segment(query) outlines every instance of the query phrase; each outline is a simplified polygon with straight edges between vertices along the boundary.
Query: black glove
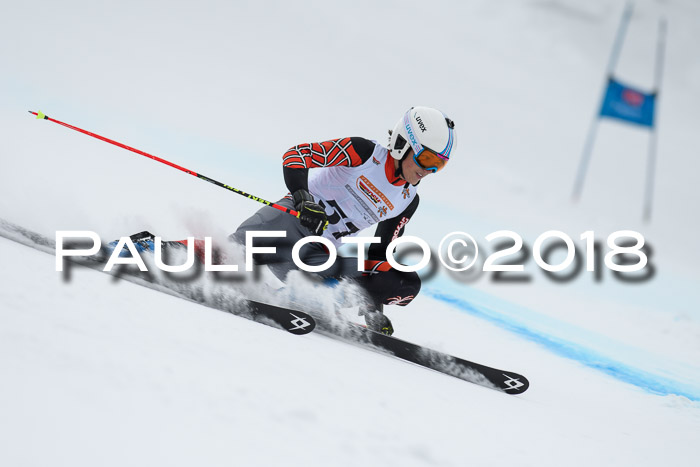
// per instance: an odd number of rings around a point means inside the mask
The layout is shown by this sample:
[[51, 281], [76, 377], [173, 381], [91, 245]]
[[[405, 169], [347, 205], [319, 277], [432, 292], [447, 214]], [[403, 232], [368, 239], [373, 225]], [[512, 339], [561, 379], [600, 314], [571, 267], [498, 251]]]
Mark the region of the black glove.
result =
[[394, 329], [392, 324], [388, 317], [384, 313], [380, 311], [365, 311], [359, 313], [364, 316], [367, 328], [373, 331], [390, 336], [394, 333]]
[[298, 215], [301, 225], [310, 230], [313, 235], [320, 236], [328, 225], [327, 217], [323, 208], [315, 202], [308, 190], [301, 189], [294, 192], [293, 197], [295, 208], [298, 212]]

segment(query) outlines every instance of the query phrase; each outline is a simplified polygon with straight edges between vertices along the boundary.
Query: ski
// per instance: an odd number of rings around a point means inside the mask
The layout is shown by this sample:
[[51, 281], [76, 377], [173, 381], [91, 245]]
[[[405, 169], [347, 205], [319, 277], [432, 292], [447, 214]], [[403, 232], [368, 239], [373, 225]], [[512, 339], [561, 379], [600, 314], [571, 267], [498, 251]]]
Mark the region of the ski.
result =
[[530, 383], [526, 377], [515, 372], [503, 370], [474, 362], [377, 332], [350, 321], [335, 313], [317, 312], [309, 308], [305, 309], [316, 319], [318, 333], [336, 340], [340, 340], [355, 346], [387, 355], [418, 365], [423, 368], [431, 370], [481, 386], [513, 395], [521, 394], [529, 388]]
[[[202, 305], [276, 327], [280, 327], [295, 335], [303, 335], [311, 332], [316, 328], [316, 323], [313, 317], [305, 312], [246, 299], [225, 303], [206, 303], [167, 287], [149, 281], [143, 276], [109, 274], [133, 283]], [[53, 255], [55, 254], [55, 241], [49, 238], [0, 218], [0, 236], [40, 251]], [[79, 265], [102, 271], [103, 263], [97, 260], [91, 260], [89, 258], [71, 262]]]
[[462, 380], [512, 395], [521, 394], [529, 388], [529, 382], [526, 377], [520, 374], [491, 367], [470, 361], [393, 337], [370, 330], [359, 325], [353, 325], [349, 326], [350, 332], [339, 334], [342, 339], [363, 347], [389, 354], [395, 357]]

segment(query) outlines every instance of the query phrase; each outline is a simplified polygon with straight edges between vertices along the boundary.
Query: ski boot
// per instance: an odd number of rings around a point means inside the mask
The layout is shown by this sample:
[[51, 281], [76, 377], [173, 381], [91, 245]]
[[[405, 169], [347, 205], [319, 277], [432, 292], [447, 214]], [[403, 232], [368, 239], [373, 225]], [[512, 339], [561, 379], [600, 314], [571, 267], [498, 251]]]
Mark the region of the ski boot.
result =
[[[130, 236], [130, 238], [135, 247], [136, 251], [140, 253], [144, 251], [153, 252], [154, 248], [154, 235], [147, 231], [144, 231]], [[114, 240], [107, 245], [107, 252], [111, 254], [119, 242], [119, 240]], [[119, 257], [129, 257], [131, 254], [125, 245], [120, 252]]]
[[390, 320], [383, 312], [383, 305], [380, 305], [377, 310], [375, 307], [360, 307], [359, 315], [364, 317], [368, 329], [383, 334], [390, 336], [394, 333], [394, 329]]
[[[132, 235], [129, 237], [138, 253], [147, 252], [153, 253], [155, 246], [155, 235], [146, 230]], [[161, 246], [163, 250], [171, 249], [174, 250], [186, 250], [188, 246], [187, 240], [179, 240], [177, 241], [162, 241]], [[195, 254], [200, 261], [204, 263], [205, 246], [203, 240], [195, 239], [194, 244]], [[110, 255], [118, 244], [119, 240], [111, 241], [107, 246], [107, 251]], [[129, 257], [131, 254], [127, 247], [124, 246], [120, 252], [120, 257]], [[214, 250], [214, 261], [219, 262], [224, 259]]]

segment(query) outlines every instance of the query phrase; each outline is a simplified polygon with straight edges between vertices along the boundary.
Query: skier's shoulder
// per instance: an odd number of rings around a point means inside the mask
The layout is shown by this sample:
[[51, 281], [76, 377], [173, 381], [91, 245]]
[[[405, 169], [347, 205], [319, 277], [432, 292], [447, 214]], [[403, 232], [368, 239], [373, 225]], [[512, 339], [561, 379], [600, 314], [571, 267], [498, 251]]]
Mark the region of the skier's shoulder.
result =
[[356, 136], [334, 140], [341, 143], [336, 143], [339, 153], [347, 155], [350, 163], [346, 164], [337, 164], [341, 166], [346, 165], [348, 169], [361, 170], [366, 170], [371, 161], [376, 165], [382, 165], [385, 163], [388, 150], [375, 141], [362, 137]]
[[353, 148], [363, 163], [367, 162], [373, 155], [378, 147], [381, 147], [374, 141], [361, 137], [351, 137], [350, 139]]
[[387, 150], [374, 141], [361, 137], [345, 137], [320, 142], [299, 144], [288, 149], [283, 156], [283, 167], [296, 169], [300, 168], [331, 167], [343, 166], [348, 167], [357, 167], [362, 165], [372, 158], [380, 157], [381, 151]]

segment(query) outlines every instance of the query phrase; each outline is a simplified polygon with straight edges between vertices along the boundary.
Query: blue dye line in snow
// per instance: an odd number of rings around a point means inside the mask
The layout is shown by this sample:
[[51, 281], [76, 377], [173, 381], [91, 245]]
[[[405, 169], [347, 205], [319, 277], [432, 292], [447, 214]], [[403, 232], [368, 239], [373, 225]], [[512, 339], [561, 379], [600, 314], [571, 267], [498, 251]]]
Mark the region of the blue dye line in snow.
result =
[[679, 395], [694, 401], [700, 401], [700, 389], [631, 366], [613, 359], [591, 349], [572, 342], [533, 329], [512, 319], [508, 316], [484, 309], [468, 302], [434, 290], [425, 290], [426, 295], [439, 300], [470, 314], [498, 325], [498, 326], [523, 337], [544, 347], [548, 350], [560, 356], [574, 360], [584, 365], [607, 374], [619, 380], [636, 386], [650, 393], [660, 395]]

